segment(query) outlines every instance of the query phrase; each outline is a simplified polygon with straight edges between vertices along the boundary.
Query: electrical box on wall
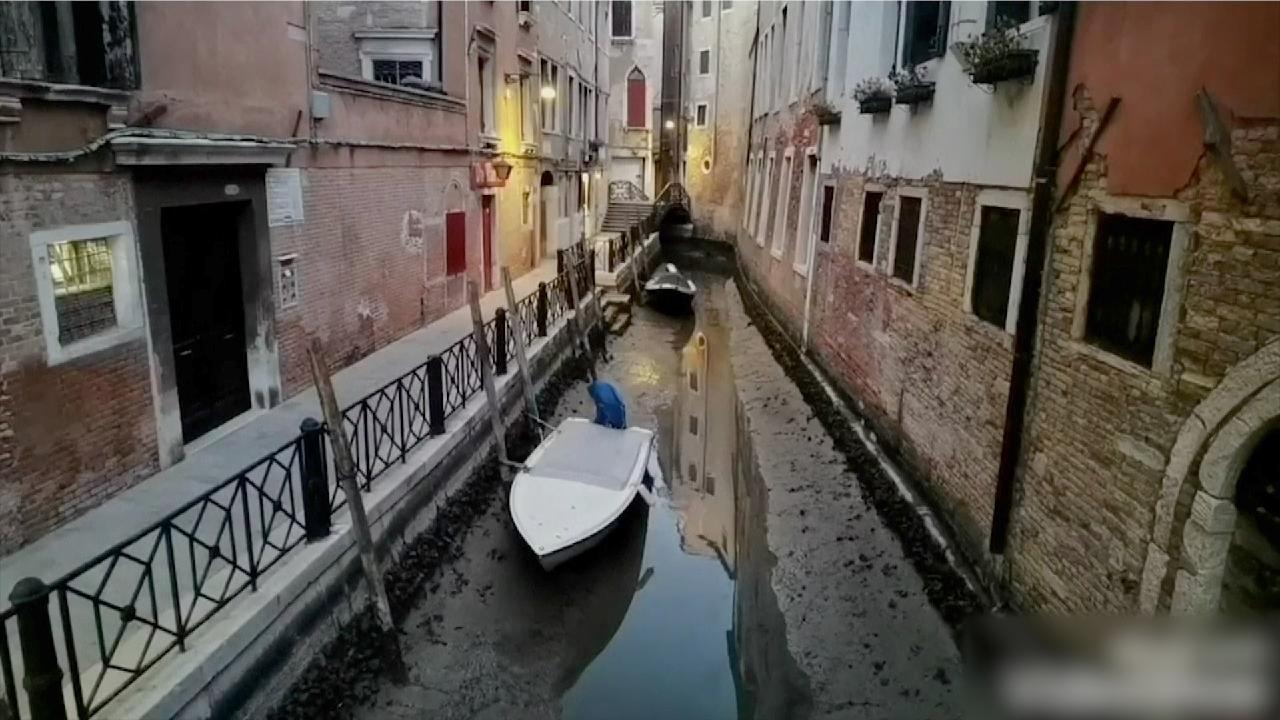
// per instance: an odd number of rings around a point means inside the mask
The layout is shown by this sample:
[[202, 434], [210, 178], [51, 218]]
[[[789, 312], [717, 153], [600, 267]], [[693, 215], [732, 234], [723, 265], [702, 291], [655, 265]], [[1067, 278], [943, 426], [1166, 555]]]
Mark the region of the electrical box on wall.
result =
[[328, 93], [317, 91], [312, 91], [311, 96], [311, 115], [313, 120], [324, 120], [329, 118], [331, 114], [331, 99]]

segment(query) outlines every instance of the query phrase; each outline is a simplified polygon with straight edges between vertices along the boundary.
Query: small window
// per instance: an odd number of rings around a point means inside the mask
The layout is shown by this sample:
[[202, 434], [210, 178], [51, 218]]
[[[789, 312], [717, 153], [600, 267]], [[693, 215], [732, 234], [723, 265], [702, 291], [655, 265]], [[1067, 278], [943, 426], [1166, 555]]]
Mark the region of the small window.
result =
[[446, 274], [450, 276], [461, 274], [466, 271], [466, 216], [464, 211], [446, 213]]
[[689, 434], [694, 436], [698, 436], [698, 417], [694, 415], [689, 415]]
[[870, 264], [874, 262], [875, 252], [878, 233], [880, 209], [883, 196], [882, 192], [865, 191], [864, 196], [857, 252], [857, 260]]
[[1002, 26], [1003, 24], [1018, 25], [1026, 22], [1031, 18], [1032, 12], [1031, 3], [1026, 0], [1001, 0], [987, 3], [986, 29], [991, 29]]
[[612, 18], [611, 23], [612, 37], [619, 38], [631, 38], [633, 34], [632, 23], [632, 4], [631, 0], [613, 0], [612, 5]]
[[915, 266], [917, 258], [923, 200], [918, 197], [899, 195], [899, 201], [897, 233], [892, 266], [892, 273], [894, 277], [913, 285], [915, 284]]
[[715, 482], [714, 475], [709, 472], [704, 475], [704, 492], [711, 495], [715, 495]]
[[704, 49], [699, 51], [698, 60], [700, 75], [708, 75], [710, 72], [710, 67], [711, 53], [709, 49]]
[[732, 9], [733, 4], [732, 0], [721, 0], [721, 11], [726, 12]]
[[1151, 366], [1165, 288], [1165, 280], [1172, 238], [1173, 222], [1140, 218], [1114, 214], [1104, 214], [1099, 217], [1093, 249], [1092, 269], [1085, 328], [1085, 340], [1103, 349], [1147, 367]]
[[707, 125], [708, 111], [708, 107], [707, 103], [699, 103], [696, 105], [695, 116], [695, 123], [697, 127], [704, 127]]
[[546, 132], [554, 132], [559, 129], [558, 118], [559, 78], [559, 67], [544, 58], [541, 62], [541, 87], [539, 93], [541, 100], [541, 122], [542, 130]]
[[925, 0], [918, 0], [905, 4], [906, 10], [902, 64], [909, 67], [943, 55], [947, 38], [951, 3]]
[[522, 193], [521, 218], [523, 226], [528, 227], [532, 225], [532, 192], [531, 188], [525, 188]]
[[65, 345], [115, 328], [117, 326], [113, 286], [112, 251], [108, 239], [83, 239], [47, 245], [49, 267], [53, 285], [59, 343]]
[[690, 484], [698, 484], [698, 476], [697, 469], [696, 465], [691, 463], [688, 467], [687, 480]]
[[481, 111], [481, 134], [492, 135], [496, 133], [493, 63], [489, 55], [481, 53], [477, 57], [477, 73]]
[[1000, 328], [1005, 329], [1010, 300], [1011, 287], [1017, 244], [1017, 238], [1020, 210], [1008, 208], [985, 206], [981, 208], [977, 253], [976, 254], [971, 299], [974, 315]]
[[289, 308], [297, 305], [299, 301], [299, 290], [297, 274], [297, 255], [285, 255], [277, 258], [276, 264], [277, 270], [277, 295], [280, 308]]
[[701, 5], [701, 18], [708, 18], [712, 17], [714, 4], [713, 0], [702, 0]]
[[373, 59], [372, 64], [372, 79], [378, 82], [398, 85], [413, 84], [414, 80], [423, 81], [424, 65], [423, 61], [411, 60]]
[[531, 11], [531, 0], [518, 0], [517, 4], [519, 12], [525, 12], [527, 13]]
[[698, 392], [698, 376], [696, 371], [691, 371], [688, 373], [689, 383], [689, 389], [694, 392]]
[[834, 185], [824, 185], [822, 191], [822, 198], [821, 222], [819, 236], [819, 241], [824, 244], [830, 243], [834, 207], [835, 189]]

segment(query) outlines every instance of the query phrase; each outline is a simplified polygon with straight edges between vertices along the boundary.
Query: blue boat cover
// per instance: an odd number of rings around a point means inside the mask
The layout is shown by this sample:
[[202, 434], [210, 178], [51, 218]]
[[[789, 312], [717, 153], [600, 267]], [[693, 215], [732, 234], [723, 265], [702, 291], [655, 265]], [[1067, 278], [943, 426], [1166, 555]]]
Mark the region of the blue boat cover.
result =
[[626, 407], [621, 395], [615, 386], [608, 382], [598, 381], [591, 384], [588, 389], [590, 396], [596, 405], [596, 412], [595, 423], [606, 427], [621, 429], [627, 428], [626, 417]]

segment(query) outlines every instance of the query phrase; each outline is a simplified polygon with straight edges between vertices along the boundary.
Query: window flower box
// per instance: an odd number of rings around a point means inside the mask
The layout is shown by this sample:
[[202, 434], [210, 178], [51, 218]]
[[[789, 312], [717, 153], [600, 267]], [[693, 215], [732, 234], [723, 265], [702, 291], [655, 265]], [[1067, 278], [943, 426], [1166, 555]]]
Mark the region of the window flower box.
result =
[[819, 125], [822, 126], [839, 124], [842, 116], [841, 112], [830, 105], [826, 103], [814, 103], [810, 108], [810, 112], [814, 115]]
[[897, 71], [890, 76], [895, 88], [894, 96], [896, 104], [907, 105], [914, 105], [931, 100], [934, 94], [935, 83], [926, 80], [916, 67], [905, 70]]
[[1036, 50], [1025, 47], [1026, 38], [1018, 32], [1013, 22], [1002, 17], [995, 27], [961, 48], [961, 59], [972, 81], [976, 84], [993, 85], [1000, 82], [1034, 76], [1038, 59]]
[[893, 87], [886, 79], [879, 77], [871, 77], [863, 80], [855, 86], [853, 96], [859, 105], [860, 114], [880, 114], [889, 112], [893, 103]]
[[975, 84], [994, 84], [1000, 82], [1030, 77], [1034, 76], [1038, 60], [1036, 51], [1032, 49], [1019, 49], [997, 58], [993, 58], [973, 66], [970, 71], [970, 77]]

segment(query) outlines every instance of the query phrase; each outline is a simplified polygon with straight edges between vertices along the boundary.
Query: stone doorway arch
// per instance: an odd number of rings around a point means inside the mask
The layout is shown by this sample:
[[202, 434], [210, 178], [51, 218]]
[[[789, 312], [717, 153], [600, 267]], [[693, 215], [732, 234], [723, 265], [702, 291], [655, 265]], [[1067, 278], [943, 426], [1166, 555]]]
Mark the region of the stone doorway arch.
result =
[[1237, 519], [1234, 501], [1236, 481], [1260, 438], [1280, 420], [1280, 337], [1233, 367], [1184, 422], [1172, 448], [1153, 518], [1152, 529], [1140, 589], [1140, 608], [1149, 613], [1165, 609], [1175, 613], [1210, 613], [1218, 610], [1226, 561]]

